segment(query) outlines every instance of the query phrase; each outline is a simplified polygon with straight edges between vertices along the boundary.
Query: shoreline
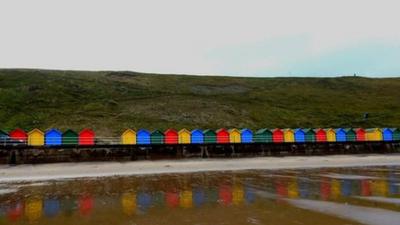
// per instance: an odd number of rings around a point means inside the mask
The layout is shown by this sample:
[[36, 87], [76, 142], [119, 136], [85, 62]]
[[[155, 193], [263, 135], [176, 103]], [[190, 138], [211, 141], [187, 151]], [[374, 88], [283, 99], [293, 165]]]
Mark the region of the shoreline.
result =
[[339, 167], [378, 166], [400, 166], [400, 154], [372, 154], [368, 155], [342, 155], [320, 156], [299, 156], [277, 157], [236, 158], [225, 159], [199, 159], [177, 160], [142, 161], [120, 162], [90, 162], [68, 163], [40, 164], [26, 164], [14, 166], [4, 165], [0, 165], [0, 183], [31, 181], [37, 181], [56, 180], [80, 178], [117, 176], [144, 175], [171, 173], [185, 173], [221, 171], [260, 170], [295, 169]]

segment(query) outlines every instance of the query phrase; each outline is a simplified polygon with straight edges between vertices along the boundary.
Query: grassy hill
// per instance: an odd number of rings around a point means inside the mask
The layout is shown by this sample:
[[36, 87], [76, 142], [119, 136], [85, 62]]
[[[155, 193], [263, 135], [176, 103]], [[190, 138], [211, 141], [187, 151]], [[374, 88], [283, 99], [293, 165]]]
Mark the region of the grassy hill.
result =
[[[400, 78], [375, 79], [358, 77], [324, 78], [251, 78], [163, 75], [128, 72], [106, 72], [63, 71], [9, 69], [0, 70], [0, 129], [9, 129], [20, 127], [28, 130], [35, 127], [46, 129], [51, 127], [80, 129], [86, 127], [94, 128], [100, 135], [116, 135], [126, 128], [135, 128], [162, 129], [173, 127], [178, 129], [183, 128], [249, 127], [254, 129], [265, 127], [376, 127], [400, 127]], [[363, 115], [367, 111], [370, 116], [368, 121], [363, 121]]]

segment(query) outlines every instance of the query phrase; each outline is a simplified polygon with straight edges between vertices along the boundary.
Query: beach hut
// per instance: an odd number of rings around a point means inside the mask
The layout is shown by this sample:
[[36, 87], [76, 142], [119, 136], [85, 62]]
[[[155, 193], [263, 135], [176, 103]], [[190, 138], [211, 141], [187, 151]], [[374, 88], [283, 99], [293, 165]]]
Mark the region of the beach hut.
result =
[[11, 222], [15, 222], [20, 219], [23, 215], [24, 206], [23, 202], [18, 202], [20, 201], [13, 203], [11, 203], [8, 205], [6, 215], [7, 213], [7, 217]]
[[384, 141], [392, 141], [393, 139], [393, 132], [394, 130], [390, 128], [383, 128], [382, 131], [382, 136]]
[[142, 191], [141, 191], [137, 193], [137, 202], [138, 210], [139, 208], [142, 212], [146, 212], [151, 206], [152, 202], [152, 197], [149, 193]]
[[264, 128], [265, 129], [260, 129], [256, 131], [254, 135], [253, 140], [256, 143], [271, 143], [273, 140], [272, 135], [273, 137], [271, 130]]
[[179, 137], [178, 132], [174, 129], [168, 129], [164, 132], [165, 144], [178, 144], [179, 140]]
[[305, 134], [305, 141], [308, 142], [315, 142], [316, 140], [316, 134], [313, 129], [307, 128], [305, 129], [303, 129], [303, 130]]
[[38, 196], [30, 196], [32, 197], [28, 197], [25, 202], [25, 215], [27, 219], [30, 223], [35, 222], [36, 222], [41, 218], [43, 211], [43, 203], [42, 199]]
[[4, 132], [6, 131], [0, 130], [0, 145], [5, 144], [6, 144], [7, 140], [8, 142], [9, 137], [8, 133]]
[[226, 129], [222, 128], [220, 130], [219, 128], [216, 132], [217, 139], [217, 143], [221, 144], [225, 143], [229, 143], [229, 133]]
[[136, 200], [136, 194], [133, 192], [125, 192], [127, 193], [123, 193], [121, 197], [121, 202], [122, 210], [124, 214], [130, 216], [136, 213], [136, 207], [137, 209]]
[[289, 129], [285, 129], [283, 130], [284, 134], [284, 142], [292, 143], [295, 142], [295, 135], [293, 130], [288, 128]]
[[92, 213], [94, 206], [94, 198], [90, 195], [84, 195], [79, 198], [78, 203], [79, 213], [83, 216], [90, 216], [91, 212]]
[[237, 183], [238, 184], [234, 184], [232, 190], [232, 203], [235, 205], [239, 205], [244, 202], [244, 191], [243, 184]]
[[366, 133], [364, 129], [362, 128], [357, 128], [355, 129], [356, 137], [356, 141], [364, 141], [366, 140], [365, 136], [366, 138]]
[[282, 143], [284, 140], [284, 134], [282, 130], [278, 128], [277, 128], [273, 130], [272, 131], [272, 139], [274, 143]]
[[219, 187], [219, 202], [223, 204], [224, 205], [230, 205], [232, 202], [232, 187], [229, 185], [224, 184]]
[[240, 131], [241, 139], [241, 143], [252, 143], [253, 141], [253, 132], [249, 129], [245, 128]]
[[150, 140], [151, 144], [164, 144], [165, 139], [164, 141], [165, 136], [164, 138], [164, 133], [158, 130], [153, 131], [150, 135]]
[[393, 133], [393, 137], [392, 135], [394, 141], [399, 141], [400, 139], [400, 129], [396, 128], [394, 128], [392, 129]]
[[33, 146], [43, 146], [44, 144], [44, 134], [41, 130], [34, 128], [36, 129], [34, 129], [28, 133], [28, 145]]
[[180, 206], [183, 208], [192, 208], [193, 204], [193, 193], [191, 189], [185, 189], [187, 190], [182, 190], [180, 194]]
[[205, 202], [205, 193], [202, 187], [196, 187], [195, 189], [194, 187], [193, 194], [193, 202], [195, 206], [195, 207], [199, 207], [203, 205]]
[[346, 142], [346, 131], [342, 128], [337, 128], [339, 129], [335, 129], [335, 134], [337, 143], [338, 142]]
[[191, 131], [191, 140], [190, 140], [192, 144], [200, 144], [204, 143], [204, 136], [203, 131], [199, 129], [196, 129]]
[[191, 132], [189, 130], [185, 129], [181, 129], [178, 133], [179, 140], [178, 141], [179, 144], [190, 144], [191, 142]]
[[371, 128], [366, 130], [366, 136], [368, 141], [381, 141], [383, 140], [382, 131], [378, 128]]
[[47, 217], [53, 217], [57, 216], [57, 215], [60, 211], [60, 203], [58, 199], [54, 198], [44, 199], [44, 207], [43, 205], [44, 211], [44, 215]]
[[131, 129], [126, 129], [128, 130], [125, 130], [121, 136], [121, 143], [124, 145], [132, 145], [136, 144], [136, 133], [135, 131]]
[[355, 131], [351, 128], [345, 128], [344, 130], [346, 134], [346, 141], [350, 142], [354, 141], [352, 142], [356, 141], [356, 135]]
[[85, 128], [87, 129], [83, 129], [79, 134], [79, 145], [94, 145], [95, 143], [95, 132], [91, 129]]
[[299, 128], [297, 129], [295, 129], [294, 132], [295, 141], [298, 143], [302, 143], [305, 142], [305, 133], [303, 129]]
[[17, 141], [24, 142], [26, 143], [28, 136], [28, 134], [23, 130], [18, 128], [14, 130], [9, 133], [9, 136], [12, 140]]
[[326, 129], [324, 129], [318, 128], [320, 129], [316, 129], [314, 130], [315, 134], [315, 140], [318, 142], [326, 142], [327, 140], [327, 134], [325, 130]]
[[239, 130], [235, 128], [229, 130], [229, 142], [232, 143], [241, 143], [241, 134]]
[[175, 190], [171, 191], [167, 191], [165, 194], [165, 202], [166, 202], [168, 207], [170, 208], [174, 208], [178, 207], [180, 202], [179, 197], [180, 197], [178, 192]]
[[62, 135], [62, 144], [65, 145], [78, 145], [78, 134], [74, 131], [70, 129], [67, 129]]
[[45, 132], [45, 145], [48, 146], [61, 145], [62, 143], [62, 132], [58, 130], [53, 128], [54, 129], [50, 129]]
[[203, 131], [204, 143], [216, 143], [217, 141], [217, 137], [215, 131], [214, 131], [210, 129], [207, 129]]
[[137, 131], [137, 144], [143, 145], [144, 144], [150, 144], [150, 132], [144, 129], [141, 129]]
[[330, 128], [326, 129], [325, 130], [326, 134], [326, 138], [328, 142], [336, 142], [336, 133], [334, 129]]

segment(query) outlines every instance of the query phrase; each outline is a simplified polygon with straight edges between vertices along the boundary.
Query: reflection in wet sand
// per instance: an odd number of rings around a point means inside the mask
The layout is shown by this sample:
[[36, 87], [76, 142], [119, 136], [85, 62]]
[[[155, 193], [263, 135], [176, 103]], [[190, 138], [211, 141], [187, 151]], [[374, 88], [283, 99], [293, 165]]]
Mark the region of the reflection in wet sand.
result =
[[16, 193], [0, 195], [0, 224], [86, 224], [91, 225], [106, 224], [229, 224], [371, 224], [382, 221], [378, 224], [393, 224], [393, 218], [400, 220], [399, 191], [400, 167], [374, 167], [373, 168], [329, 169], [266, 171], [224, 172], [162, 175], [84, 179], [46, 182], [39, 186], [34, 183], [24, 183], [8, 184], [7, 188], [17, 188]]

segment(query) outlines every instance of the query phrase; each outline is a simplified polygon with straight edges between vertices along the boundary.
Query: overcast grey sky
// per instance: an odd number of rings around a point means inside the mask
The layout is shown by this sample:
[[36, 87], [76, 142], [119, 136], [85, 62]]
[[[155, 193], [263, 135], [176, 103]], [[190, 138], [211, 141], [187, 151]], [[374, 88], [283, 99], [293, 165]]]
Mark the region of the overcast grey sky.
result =
[[35, 68], [89, 70], [127, 70], [162, 73], [173, 73], [260, 76], [293, 76], [297, 75], [326, 76], [342, 75], [354, 73], [375, 76], [400, 76], [400, 0], [245, 0], [241, 1], [227, 0], [203, 0], [199, 1], [183, 0], [146, 0], [142, 1], [128, 0], [0, 0], [0, 68]]

